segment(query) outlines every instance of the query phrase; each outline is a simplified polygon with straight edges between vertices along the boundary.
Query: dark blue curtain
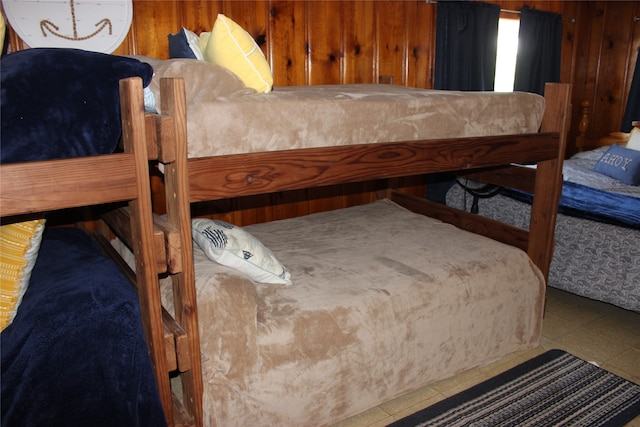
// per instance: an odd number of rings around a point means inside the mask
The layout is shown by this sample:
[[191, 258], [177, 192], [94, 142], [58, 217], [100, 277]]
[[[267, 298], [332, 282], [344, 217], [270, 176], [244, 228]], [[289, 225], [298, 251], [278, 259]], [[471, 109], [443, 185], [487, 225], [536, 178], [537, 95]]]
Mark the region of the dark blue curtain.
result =
[[435, 73], [434, 88], [446, 90], [459, 90], [492, 91], [494, 87], [494, 81], [496, 62], [498, 24], [500, 11], [499, 5], [479, 2], [459, 1], [448, 1], [440, 0], [437, 5]]
[[639, 50], [629, 94], [624, 116], [622, 124], [621, 131], [626, 132], [630, 132], [632, 128], [632, 121], [640, 121], [640, 50]]
[[[501, 9], [498, 5], [479, 2], [439, 0], [437, 6], [435, 74], [434, 89], [445, 90], [493, 91], [494, 86], [497, 46], [498, 24]], [[427, 177], [426, 199], [446, 204], [446, 193], [455, 182], [450, 175], [446, 174], [432, 174]]]
[[521, 11], [515, 76], [514, 83], [514, 90], [536, 93], [543, 95], [546, 82], [560, 82], [562, 30], [562, 16], [556, 13], [540, 11], [524, 7]]

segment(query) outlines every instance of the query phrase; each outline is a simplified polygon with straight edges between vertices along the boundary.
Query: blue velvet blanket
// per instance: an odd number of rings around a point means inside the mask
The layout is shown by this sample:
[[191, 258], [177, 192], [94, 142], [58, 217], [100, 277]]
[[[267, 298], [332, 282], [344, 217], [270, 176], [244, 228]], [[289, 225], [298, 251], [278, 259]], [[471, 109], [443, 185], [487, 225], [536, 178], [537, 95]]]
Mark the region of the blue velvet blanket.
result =
[[15, 319], [1, 334], [1, 390], [2, 426], [83, 426], [162, 426], [166, 424], [142, 328], [137, 293], [112, 261], [103, 255], [87, 234], [77, 228], [48, 229], [43, 239], [31, 280]]
[[[595, 165], [609, 147], [602, 147], [597, 149], [576, 154], [564, 162], [563, 169], [564, 182], [558, 212], [563, 214], [611, 224], [640, 229], [640, 187], [625, 184], [618, 180], [595, 171]], [[508, 196], [531, 204], [532, 197], [530, 194], [504, 188], [503, 193]]]
[[[640, 198], [618, 193], [609, 192], [566, 180], [563, 184], [562, 195], [559, 202], [558, 212], [567, 215], [611, 224], [624, 226], [640, 230]], [[503, 194], [518, 200], [531, 203], [532, 199], [531, 194], [509, 189], [504, 189]]]
[[121, 132], [119, 89], [119, 80], [130, 77], [140, 77], [145, 87], [150, 83], [153, 73], [151, 65], [128, 57], [65, 48], [34, 48], [12, 53], [0, 58], [0, 102], [0, 136], [2, 140], [0, 162], [5, 163], [75, 157], [111, 153], [117, 148]]

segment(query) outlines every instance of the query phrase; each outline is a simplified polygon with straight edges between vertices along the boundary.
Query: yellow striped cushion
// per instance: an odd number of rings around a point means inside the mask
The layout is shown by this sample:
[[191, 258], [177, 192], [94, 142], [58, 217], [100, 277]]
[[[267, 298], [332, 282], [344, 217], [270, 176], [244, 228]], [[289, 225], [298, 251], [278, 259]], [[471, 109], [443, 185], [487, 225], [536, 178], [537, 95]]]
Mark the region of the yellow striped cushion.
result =
[[4, 44], [5, 34], [6, 30], [6, 26], [3, 15], [1, 13], [0, 15], [0, 48], [5, 45]]
[[28, 286], [31, 272], [36, 261], [44, 227], [45, 219], [40, 219], [4, 225], [0, 226], [0, 330], [4, 330], [13, 320], [23, 296]]

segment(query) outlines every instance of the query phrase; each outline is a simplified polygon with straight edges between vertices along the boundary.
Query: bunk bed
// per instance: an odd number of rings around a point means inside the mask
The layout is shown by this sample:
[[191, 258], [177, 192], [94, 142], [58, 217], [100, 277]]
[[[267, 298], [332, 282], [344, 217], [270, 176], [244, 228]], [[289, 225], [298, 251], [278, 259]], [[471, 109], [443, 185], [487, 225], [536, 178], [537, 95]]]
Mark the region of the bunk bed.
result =
[[[156, 74], [151, 84], [162, 116], [174, 118], [175, 144], [159, 147], [158, 158], [165, 184], [166, 215], [157, 218], [181, 233], [182, 243], [193, 236], [194, 245], [184, 244], [167, 259], [181, 259], [178, 276], [171, 275], [162, 285], [163, 303], [178, 318], [194, 318], [185, 333], [199, 337], [202, 351], [202, 378], [193, 377], [191, 395], [201, 397], [190, 409], [202, 425], [329, 425], [431, 382], [539, 343], [546, 278], [553, 247], [553, 236], [569, 110], [570, 87], [560, 84], [547, 84], [542, 122], [533, 124], [533, 130], [509, 133], [415, 135], [405, 140], [365, 139], [355, 131], [355, 139], [337, 144], [318, 133], [315, 146], [304, 146], [307, 133], [294, 142], [284, 137], [285, 147], [270, 146], [277, 138], [263, 137], [268, 147], [253, 147], [238, 153], [239, 140], [224, 138], [220, 128], [203, 139], [203, 120], [242, 130], [248, 143], [267, 126], [253, 128], [255, 116], [281, 110], [270, 105], [268, 96], [287, 98], [302, 110], [314, 88], [276, 88], [269, 94], [258, 94], [233, 81], [232, 74], [199, 61], [150, 61]], [[209, 218], [191, 218], [193, 203], [354, 182], [358, 182], [461, 170], [490, 176], [536, 194], [529, 232], [390, 189], [380, 191], [381, 200], [374, 203], [241, 228]], [[420, 91], [388, 86], [326, 87], [318, 88], [341, 100], [367, 98], [361, 90], [372, 91], [380, 109], [388, 100], [408, 98]], [[321, 111], [312, 107], [310, 117], [271, 122], [270, 131], [303, 128]], [[257, 254], [268, 261], [257, 266], [268, 269], [269, 279], [257, 275], [245, 262]], [[214, 73], [206, 92], [201, 86], [206, 77], [193, 78], [190, 72]], [[474, 129], [470, 115], [457, 122], [456, 131]], [[225, 249], [239, 255], [240, 263], [221, 260]], [[208, 142], [216, 153], [199, 151]], [[537, 170], [516, 165], [537, 162]], [[353, 124], [353, 115], [342, 113], [343, 119]], [[462, 93], [449, 94], [463, 102]], [[386, 113], [374, 116], [383, 122]], [[234, 93], [219, 93], [231, 87]]]
[[[624, 183], [619, 175], [612, 176], [611, 169], [605, 174], [595, 168], [609, 150], [621, 150], [633, 138], [636, 147], [640, 147], [640, 129], [636, 127], [631, 134], [615, 132], [603, 138], [591, 139], [586, 136], [590, 120], [589, 102], [584, 101], [582, 105], [580, 125], [576, 145], [580, 151], [564, 162], [563, 171], [564, 182], [555, 233], [555, 249], [549, 272], [548, 284], [553, 287], [592, 299], [609, 303], [629, 310], [640, 311], [640, 249], [637, 243], [640, 239], [640, 187], [632, 181]], [[477, 182], [468, 182], [463, 179], [447, 193], [447, 204], [462, 209], [471, 209], [476, 199], [477, 212], [481, 215], [522, 227], [526, 227], [530, 212], [531, 194], [493, 187], [496, 191], [477, 191], [485, 186]], [[638, 164], [637, 155], [630, 165]], [[628, 167], [628, 176], [632, 175], [632, 168]], [[633, 154], [633, 149], [625, 152]]]
[[[2, 425], [103, 426], [193, 425], [171, 388], [169, 373], [189, 371], [187, 364], [178, 369], [176, 343], [186, 347], [181, 326], [163, 314], [158, 290], [158, 274], [165, 270], [164, 244], [156, 239], [163, 236], [153, 227], [148, 166], [157, 139], [155, 123], [165, 122], [159, 115], [144, 115], [143, 88], [151, 81], [152, 67], [134, 59], [72, 49], [40, 48], [12, 53], [2, 57], [2, 163], [0, 167], [0, 209], [2, 217], [2, 399]], [[134, 255], [135, 274], [119, 259], [108, 243], [115, 234], [128, 243]], [[116, 218], [109, 227], [104, 221], [97, 227], [73, 227], [74, 218], [94, 219], [97, 211]], [[93, 239], [87, 230], [95, 229]]]

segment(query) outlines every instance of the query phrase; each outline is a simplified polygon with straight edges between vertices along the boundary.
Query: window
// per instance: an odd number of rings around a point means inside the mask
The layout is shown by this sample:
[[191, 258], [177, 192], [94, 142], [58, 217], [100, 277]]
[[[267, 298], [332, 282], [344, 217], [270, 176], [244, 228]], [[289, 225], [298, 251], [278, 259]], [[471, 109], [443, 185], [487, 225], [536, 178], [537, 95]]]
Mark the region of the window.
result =
[[519, 19], [500, 17], [498, 27], [498, 41], [497, 46], [496, 69], [494, 80], [494, 90], [497, 92], [512, 92], [514, 85], [515, 68], [518, 44], [519, 23]]

